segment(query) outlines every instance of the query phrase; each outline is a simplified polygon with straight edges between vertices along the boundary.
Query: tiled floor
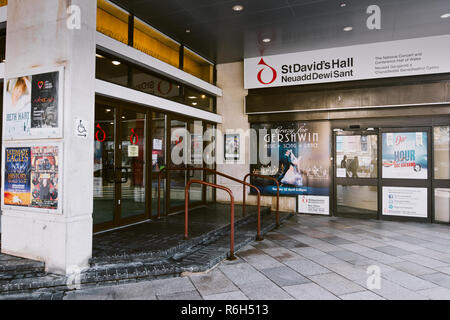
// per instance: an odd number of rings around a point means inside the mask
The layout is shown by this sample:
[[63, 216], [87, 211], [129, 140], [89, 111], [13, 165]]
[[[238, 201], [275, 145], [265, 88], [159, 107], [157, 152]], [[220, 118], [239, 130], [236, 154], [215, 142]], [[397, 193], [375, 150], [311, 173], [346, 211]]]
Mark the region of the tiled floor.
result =
[[[68, 293], [64, 299], [211, 299], [230, 300], [265, 299], [332, 300], [336, 299], [351, 300], [388, 299], [443, 299], [450, 300], [450, 226], [423, 224], [306, 216], [298, 216], [288, 221], [282, 228], [269, 234], [263, 242], [254, 242], [239, 252], [239, 259], [233, 262], [225, 261], [216, 268], [205, 274], [188, 275], [184, 277], [142, 282], [109, 287], [94, 288]], [[369, 276], [366, 269], [371, 266], [377, 266], [381, 272], [380, 289], [368, 289], [367, 285]]]

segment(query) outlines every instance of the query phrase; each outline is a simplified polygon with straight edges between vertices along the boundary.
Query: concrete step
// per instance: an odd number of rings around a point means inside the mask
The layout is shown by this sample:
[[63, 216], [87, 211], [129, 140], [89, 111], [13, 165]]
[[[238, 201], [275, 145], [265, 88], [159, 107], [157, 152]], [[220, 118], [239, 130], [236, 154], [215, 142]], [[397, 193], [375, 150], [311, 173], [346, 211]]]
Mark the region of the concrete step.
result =
[[45, 274], [45, 263], [36, 261], [14, 257], [8, 255], [0, 254], [0, 284], [10, 280], [19, 279], [29, 278]]

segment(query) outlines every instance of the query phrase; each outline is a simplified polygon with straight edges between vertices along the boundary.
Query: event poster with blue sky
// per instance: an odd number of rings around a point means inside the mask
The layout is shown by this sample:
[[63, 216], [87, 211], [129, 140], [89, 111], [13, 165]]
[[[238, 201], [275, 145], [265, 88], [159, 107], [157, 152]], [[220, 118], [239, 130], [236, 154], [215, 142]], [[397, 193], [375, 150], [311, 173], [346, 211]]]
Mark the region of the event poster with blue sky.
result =
[[382, 154], [383, 168], [383, 178], [400, 179], [428, 179], [428, 136], [427, 132], [400, 132], [396, 133], [383, 133], [383, 150]]

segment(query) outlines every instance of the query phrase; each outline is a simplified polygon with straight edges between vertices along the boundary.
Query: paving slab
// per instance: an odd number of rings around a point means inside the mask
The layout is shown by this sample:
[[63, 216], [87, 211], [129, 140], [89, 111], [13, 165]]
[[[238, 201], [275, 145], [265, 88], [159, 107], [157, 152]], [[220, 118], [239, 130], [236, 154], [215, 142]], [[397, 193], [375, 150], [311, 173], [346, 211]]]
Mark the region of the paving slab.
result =
[[296, 299], [299, 300], [339, 300], [339, 298], [320, 286], [314, 283], [307, 283], [309, 284], [304, 284], [292, 286], [284, 287], [283, 289]]

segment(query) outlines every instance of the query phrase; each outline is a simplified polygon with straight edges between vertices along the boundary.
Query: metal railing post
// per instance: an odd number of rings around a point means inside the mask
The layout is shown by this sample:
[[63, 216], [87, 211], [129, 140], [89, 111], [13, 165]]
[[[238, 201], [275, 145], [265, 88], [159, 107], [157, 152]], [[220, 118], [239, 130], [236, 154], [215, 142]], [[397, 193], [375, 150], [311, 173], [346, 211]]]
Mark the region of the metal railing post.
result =
[[230, 213], [230, 249], [229, 260], [234, 260], [236, 259], [234, 251], [234, 243], [235, 233], [234, 226], [235, 202], [233, 194], [230, 189], [223, 186], [216, 185], [211, 183], [199, 180], [190, 180], [187, 184], [185, 188], [185, 230], [184, 239], [187, 240], [189, 239], [189, 231], [188, 227], [189, 217], [188, 219], [189, 211], [189, 192], [191, 185], [195, 183], [204, 185], [223, 190], [229, 193], [230, 197], [230, 206], [231, 204]]

